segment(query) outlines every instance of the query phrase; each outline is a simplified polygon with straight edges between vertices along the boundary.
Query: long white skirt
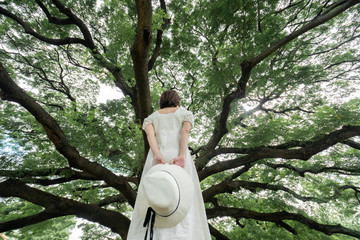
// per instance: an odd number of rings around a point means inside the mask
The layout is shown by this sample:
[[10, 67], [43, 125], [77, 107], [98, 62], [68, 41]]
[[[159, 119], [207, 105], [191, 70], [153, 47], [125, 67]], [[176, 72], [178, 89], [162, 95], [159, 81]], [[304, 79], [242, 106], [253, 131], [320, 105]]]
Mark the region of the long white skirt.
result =
[[[189, 212], [182, 222], [171, 228], [158, 228], [154, 227], [154, 231], [153, 240], [211, 240], [202, 194], [197, 173], [189, 151], [187, 151], [187, 156], [185, 166], [185, 170], [191, 175], [195, 191], [193, 204]], [[137, 202], [136, 200], [127, 239], [128, 240], [144, 240], [146, 229], [143, 225], [146, 213], [142, 214], [138, 211]], [[177, 156], [178, 151], [177, 149], [169, 150], [160, 149], [165, 161], [168, 162], [175, 156]], [[153, 166], [153, 155], [150, 149], [147, 157], [142, 176]]]

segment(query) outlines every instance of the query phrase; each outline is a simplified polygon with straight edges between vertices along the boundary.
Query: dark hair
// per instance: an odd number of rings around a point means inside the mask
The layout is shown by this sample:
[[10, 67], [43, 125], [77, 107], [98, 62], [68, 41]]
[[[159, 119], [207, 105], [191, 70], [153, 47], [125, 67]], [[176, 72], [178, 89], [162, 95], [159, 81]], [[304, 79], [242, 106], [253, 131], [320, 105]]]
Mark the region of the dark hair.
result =
[[161, 95], [159, 105], [160, 103], [160, 109], [168, 107], [175, 107], [180, 106], [180, 98], [177, 92], [173, 90], [165, 90]]

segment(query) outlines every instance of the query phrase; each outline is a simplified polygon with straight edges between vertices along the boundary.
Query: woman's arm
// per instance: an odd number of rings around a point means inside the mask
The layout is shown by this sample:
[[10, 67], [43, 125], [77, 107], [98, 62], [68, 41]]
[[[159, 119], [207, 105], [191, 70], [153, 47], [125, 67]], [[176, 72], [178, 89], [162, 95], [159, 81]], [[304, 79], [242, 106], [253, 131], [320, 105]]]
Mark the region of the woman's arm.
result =
[[163, 158], [159, 149], [155, 134], [155, 130], [153, 124], [147, 124], [145, 130], [147, 137], [148, 143], [149, 141], [150, 148], [154, 156], [154, 165], [159, 164], [165, 164], [165, 162]]
[[180, 166], [181, 167], [185, 167], [186, 153], [188, 148], [188, 144], [189, 134], [192, 127], [191, 123], [186, 121], [183, 124], [181, 131], [180, 146], [178, 156], [170, 161], [170, 164], [175, 164]]

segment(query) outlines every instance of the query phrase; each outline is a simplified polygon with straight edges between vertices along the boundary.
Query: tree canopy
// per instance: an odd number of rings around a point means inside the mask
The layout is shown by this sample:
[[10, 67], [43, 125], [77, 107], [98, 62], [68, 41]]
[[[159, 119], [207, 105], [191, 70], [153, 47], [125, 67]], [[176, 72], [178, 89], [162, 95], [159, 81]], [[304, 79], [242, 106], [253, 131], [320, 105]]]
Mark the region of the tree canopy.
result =
[[[192, 0], [101, 0], [1, 0], [0, 8], [0, 232], [17, 239], [67, 239], [77, 219], [82, 219], [83, 239], [126, 239], [127, 232], [145, 157], [149, 148], [141, 124], [143, 119], [158, 108], [159, 95], [166, 89], [176, 89], [182, 98], [181, 105], [195, 113], [190, 148], [200, 179], [211, 233], [214, 239], [360, 239], [360, 100], [359, 96], [360, 16], [359, 0], [320, 1], [306, 0]], [[102, 103], [97, 101], [102, 86], [110, 86], [119, 90], [119, 97]]]

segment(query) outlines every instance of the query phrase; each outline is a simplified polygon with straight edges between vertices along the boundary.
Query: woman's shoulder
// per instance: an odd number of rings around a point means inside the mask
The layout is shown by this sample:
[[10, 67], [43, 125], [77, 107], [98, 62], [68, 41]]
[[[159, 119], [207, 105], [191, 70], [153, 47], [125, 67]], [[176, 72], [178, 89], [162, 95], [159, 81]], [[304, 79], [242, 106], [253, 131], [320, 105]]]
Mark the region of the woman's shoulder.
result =
[[192, 112], [182, 107], [181, 110], [179, 109], [181, 111], [180, 115], [181, 117], [181, 121], [184, 122], [190, 122], [193, 128], [194, 124], [194, 117]]
[[153, 119], [159, 116], [167, 115], [171, 115], [174, 114], [182, 116], [189, 115], [193, 115], [192, 112], [181, 106], [175, 110], [165, 111], [162, 110], [162, 109], [155, 111], [148, 116], [147, 118], [149, 119]]
[[157, 111], [152, 112], [150, 115], [149, 115], [145, 118], [150, 118], [150, 119], [154, 117]]
[[185, 119], [193, 119], [194, 117], [192, 112], [183, 107], [180, 107], [179, 110], [179, 112], [182, 118]]
[[185, 114], [190, 114], [188, 113], [192, 114], [192, 112], [181, 106], [180, 106], [178, 110], [179, 112]]

